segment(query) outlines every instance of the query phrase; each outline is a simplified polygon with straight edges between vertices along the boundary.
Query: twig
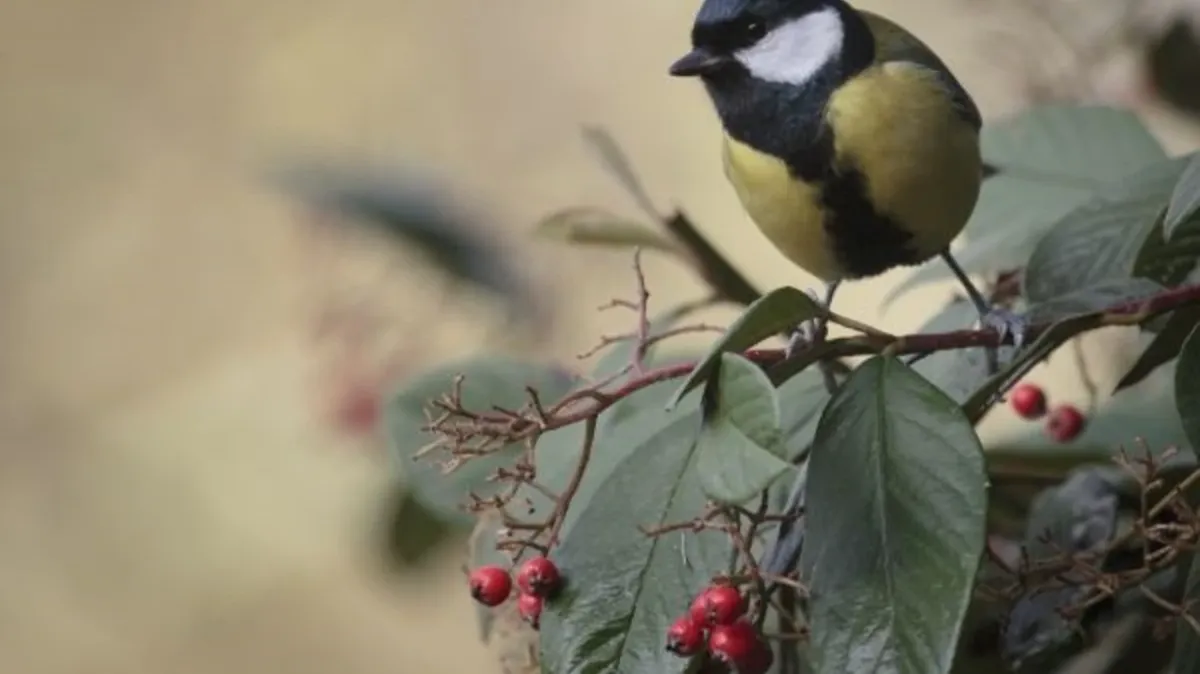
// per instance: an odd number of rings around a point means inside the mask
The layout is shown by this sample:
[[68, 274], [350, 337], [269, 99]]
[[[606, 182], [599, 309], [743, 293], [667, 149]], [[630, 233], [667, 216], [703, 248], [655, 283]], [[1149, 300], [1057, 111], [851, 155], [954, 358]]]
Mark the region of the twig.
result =
[[553, 523], [548, 536], [548, 547], [553, 547], [558, 544], [560, 532], [566, 518], [567, 510], [579, 488], [589, 463], [595, 439], [595, 434], [597, 423], [596, 418], [587, 419], [580, 458], [568, 485], [557, 501], [554, 512], [551, 516]]
[[[698, 363], [686, 362], [649, 369], [608, 391], [586, 388], [572, 393], [545, 409], [545, 421], [537, 422], [527, 418], [517, 419], [486, 412], [472, 413], [466, 433], [479, 437], [503, 437], [509, 442], [525, 439], [543, 432], [575, 424], [597, 416], [617, 401], [655, 384], [688, 376]], [[897, 355], [986, 347], [998, 347], [1003, 343], [995, 332], [988, 329], [904, 335], [888, 338], [875, 335], [858, 335], [827, 341], [818, 346], [800, 349], [794, 357], [802, 360], [873, 355], [886, 349]], [[1106, 310], [1083, 316], [1075, 322], [1075, 335], [1105, 327], [1137, 325], [1159, 315], [1187, 305], [1200, 303], [1200, 284], [1170, 289], [1145, 300], [1114, 305]], [[743, 353], [744, 357], [762, 366], [776, 365], [783, 360], [783, 349], [752, 349]], [[455, 425], [448, 419], [427, 425], [426, 429], [441, 434], [452, 431]], [[1039, 323], [1028, 328], [1029, 339], [1035, 339], [1051, 327], [1051, 323]]]

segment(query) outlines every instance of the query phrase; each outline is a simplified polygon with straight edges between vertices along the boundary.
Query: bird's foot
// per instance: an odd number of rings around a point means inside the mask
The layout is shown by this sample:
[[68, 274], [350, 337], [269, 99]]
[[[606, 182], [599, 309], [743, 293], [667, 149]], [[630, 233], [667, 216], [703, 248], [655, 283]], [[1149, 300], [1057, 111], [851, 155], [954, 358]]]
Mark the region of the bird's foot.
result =
[[1010, 336], [1014, 350], [1018, 350], [1024, 345], [1029, 323], [1027, 317], [1002, 308], [995, 307], [981, 316], [981, 325], [985, 328], [989, 328], [997, 332], [1000, 342], [1002, 343]]
[[[797, 352], [803, 348], [812, 348], [823, 342], [827, 335], [828, 330], [827, 320], [823, 318], [815, 318], [803, 321], [792, 329], [784, 353], [785, 359], [789, 359]], [[815, 291], [809, 289], [805, 291], [818, 305], [825, 306], [823, 302]]]
[[[1002, 347], [1006, 339], [1011, 338], [1012, 346], [1014, 352], [1020, 349], [1024, 344], [1028, 325], [1028, 318], [1002, 308], [994, 307], [981, 314], [980, 321], [982, 328], [994, 330]], [[988, 348], [986, 352], [987, 359], [986, 366], [989, 377], [999, 372], [999, 348]]]

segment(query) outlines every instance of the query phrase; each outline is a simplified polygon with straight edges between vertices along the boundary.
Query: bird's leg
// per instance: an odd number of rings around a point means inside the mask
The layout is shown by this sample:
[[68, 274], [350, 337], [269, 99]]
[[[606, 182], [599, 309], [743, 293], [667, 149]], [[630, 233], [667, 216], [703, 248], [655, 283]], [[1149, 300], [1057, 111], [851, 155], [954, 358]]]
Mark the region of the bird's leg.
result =
[[[804, 321], [793, 329], [790, 335], [784, 354], [785, 359], [790, 358], [802, 346], [817, 346], [825, 340], [828, 330], [828, 317], [823, 315], [813, 319]], [[822, 305], [826, 311], [830, 309], [835, 293], [841, 281], [828, 281], [825, 285], [823, 302], [813, 290], [806, 291], [817, 303]], [[821, 367], [826, 388], [831, 392], [836, 389], [836, 383], [831, 370], [827, 367]]]
[[[801, 346], [813, 346], [822, 343], [827, 335], [828, 320], [824, 315], [816, 318], [804, 321], [795, 327], [791, 332], [784, 356], [790, 358]], [[840, 281], [826, 283], [825, 288], [824, 299], [819, 298], [816, 292], [810, 289], [806, 291], [816, 302], [828, 310], [830, 307]]]
[[[942, 258], [962, 285], [979, 314], [981, 325], [985, 328], [991, 328], [997, 332], [1002, 343], [1010, 334], [1014, 348], [1019, 350], [1024, 343], [1028, 322], [1026, 317], [999, 307], [992, 306], [982, 295], [948, 250], [941, 253]], [[997, 349], [989, 348], [987, 352], [987, 364], [989, 375], [996, 373], [999, 369]]]

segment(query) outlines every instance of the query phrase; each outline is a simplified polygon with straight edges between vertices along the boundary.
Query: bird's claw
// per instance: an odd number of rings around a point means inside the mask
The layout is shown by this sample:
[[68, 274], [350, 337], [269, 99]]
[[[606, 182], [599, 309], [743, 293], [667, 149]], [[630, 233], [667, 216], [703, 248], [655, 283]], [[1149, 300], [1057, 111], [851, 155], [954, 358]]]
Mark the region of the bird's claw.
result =
[[1023, 316], [1002, 308], [993, 308], [980, 318], [982, 326], [993, 330], [997, 333], [1001, 345], [1010, 335], [1014, 350], [1018, 350], [1024, 345], [1028, 327], [1028, 319]]
[[[789, 359], [802, 348], [814, 346], [821, 343], [827, 334], [827, 325], [819, 319], [810, 319], [801, 322], [791, 330], [784, 354], [785, 359]], [[819, 306], [824, 304], [817, 292], [811, 289], [806, 289], [805, 291]]]

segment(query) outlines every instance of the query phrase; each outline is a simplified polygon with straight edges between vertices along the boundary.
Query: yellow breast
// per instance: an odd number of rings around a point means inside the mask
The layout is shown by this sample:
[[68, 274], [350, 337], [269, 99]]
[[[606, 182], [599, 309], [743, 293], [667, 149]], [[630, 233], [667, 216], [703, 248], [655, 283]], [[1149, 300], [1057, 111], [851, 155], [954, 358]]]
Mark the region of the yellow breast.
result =
[[[841, 172], [857, 169], [865, 179], [865, 196], [877, 212], [913, 236], [907, 244], [913, 264], [925, 261], [947, 247], [966, 224], [978, 197], [981, 179], [981, 162], [977, 131], [957, 113], [932, 72], [909, 64], [890, 63], [870, 68], [840, 87], [827, 104], [826, 118], [834, 133], [834, 170]], [[821, 200], [821, 187], [795, 180], [782, 160], [726, 137], [723, 155], [726, 173], [745, 209], [764, 235], [791, 261], [825, 282], [852, 276], [825, 226], [831, 216], [836, 223], [838, 214], [827, 214]], [[855, 245], [871, 246], [870, 235], [853, 234], [868, 239]]]
[[823, 227], [823, 213], [819, 204], [820, 193], [818, 187], [796, 180], [783, 161], [726, 136], [723, 157], [726, 175], [751, 219], [772, 244], [793, 263], [823, 281], [837, 280], [842, 274]]
[[982, 178], [982, 161], [977, 131], [954, 108], [933, 71], [910, 64], [897, 62], [871, 68], [838, 89], [828, 104], [827, 119], [835, 130], [835, 161], [839, 164], [856, 166], [866, 178], [868, 197], [878, 212], [886, 215], [914, 236], [912, 247], [921, 262], [946, 248], [966, 224], [977, 202]]

